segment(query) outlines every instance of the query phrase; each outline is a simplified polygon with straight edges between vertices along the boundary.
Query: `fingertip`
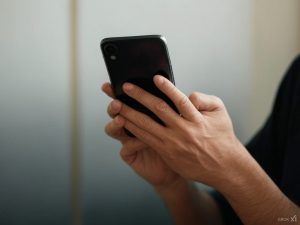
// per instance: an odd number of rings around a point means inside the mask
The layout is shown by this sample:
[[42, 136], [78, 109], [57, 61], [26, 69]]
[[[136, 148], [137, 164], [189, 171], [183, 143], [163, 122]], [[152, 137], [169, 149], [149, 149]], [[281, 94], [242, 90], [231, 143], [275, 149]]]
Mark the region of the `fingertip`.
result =
[[191, 100], [192, 102], [192, 103], [200, 98], [200, 93], [195, 91], [193, 92], [189, 95], [190, 102]]
[[104, 83], [101, 88], [104, 93], [110, 97], [113, 97], [113, 92], [111, 86], [111, 84], [109, 83]]
[[129, 92], [130, 91], [134, 88], [133, 84], [127, 82], [123, 84], [123, 89], [125, 92]]
[[155, 75], [153, 79], [155, 83], [155, 84], [159, 85], [163, 84], [166, 78], [161, 75]]
[[110, 84], [107, 82], [106, 82], [102, 84], [101, 89], [104, 93], [105, 92], [109, 86]]
[[111, 106], [114, 112], [115, 111], [119, 111], [120, 110], [122, 106], [122, 102], [118, 101], [120, 100], [115, 99], [111, 102]]

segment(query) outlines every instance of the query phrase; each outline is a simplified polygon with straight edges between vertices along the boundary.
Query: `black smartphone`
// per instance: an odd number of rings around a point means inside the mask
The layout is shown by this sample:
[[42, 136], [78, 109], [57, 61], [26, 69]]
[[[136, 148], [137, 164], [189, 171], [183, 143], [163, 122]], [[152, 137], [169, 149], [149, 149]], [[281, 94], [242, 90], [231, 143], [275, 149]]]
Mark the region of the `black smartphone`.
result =
[[115, 37], [111, 38], [106, 38], [102, 40], [100, 45], [115, 96], [118, 99], [129, 106], [139, 111], [148, 115], [161, 124], [163, 123], [155, 114], [139, 103], [125, 94], [122, 89], [122, 85], [126, 82], [130, 82], [157, 96], [165, 101], [176, 111], [178, 110], [170, 99], [156, 87], [153, 81], [154, 75], [162, 75], [175, 84], [172, 69], [165, 38], [160, 35], [147, 35], [145, 36]]

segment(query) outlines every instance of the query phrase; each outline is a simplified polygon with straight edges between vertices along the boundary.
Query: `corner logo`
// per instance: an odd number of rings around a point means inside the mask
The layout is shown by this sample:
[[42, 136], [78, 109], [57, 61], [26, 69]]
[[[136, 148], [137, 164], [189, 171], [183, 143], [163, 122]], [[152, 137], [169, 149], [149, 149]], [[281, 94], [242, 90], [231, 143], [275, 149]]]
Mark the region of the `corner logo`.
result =
[[294, 216], [290, 218], [290, 222], [297, 222], [297, 215], [294, 215]]
[[295, 215], [291, 217], [280, 217], [276, 220], [279, 222], [281, 222], [292, 223], [297, 222], [297, 215]]

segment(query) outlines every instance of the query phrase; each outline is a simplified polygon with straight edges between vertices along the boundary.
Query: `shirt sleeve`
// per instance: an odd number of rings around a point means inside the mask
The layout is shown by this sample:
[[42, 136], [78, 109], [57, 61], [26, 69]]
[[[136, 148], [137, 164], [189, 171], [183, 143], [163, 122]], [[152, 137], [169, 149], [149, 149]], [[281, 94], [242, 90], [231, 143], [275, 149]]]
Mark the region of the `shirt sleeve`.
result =
[[[300, 156], [300, 59], [299, 55], [289, 68], [280, 85], [271, 113], [263, 127], [259, 131], [246, 146], [249, 152], [282, 191], [288, 197], [299, 206], [300, 202], [300, 166], [299, 162]], [[225, 225], [238, 225], [242, 223], [226, 199], [218, 191], [212, 191], [211, 195], [219, 205]]]

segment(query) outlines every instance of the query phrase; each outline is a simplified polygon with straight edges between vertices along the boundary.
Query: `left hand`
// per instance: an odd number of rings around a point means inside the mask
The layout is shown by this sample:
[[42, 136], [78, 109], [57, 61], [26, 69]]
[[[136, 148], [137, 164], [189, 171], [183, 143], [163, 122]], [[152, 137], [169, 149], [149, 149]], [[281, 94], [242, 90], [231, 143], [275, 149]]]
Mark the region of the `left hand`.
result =
[[247, 155], [246, 151], [235, 136], [231, 120], [223, 103], [219, 98], [201, 93], [193, 93], [188, 97], [176, 88], [170, 81], [163, 77], [158, 75], [153, 78], [156, 86], [172, 100], [176, 106], [180, 114], [176, 113], [169, 105], [159, 98], [147, 92], [135, 85], [127, 83], [123, 86], [124, 92], [148, 108], [158, 116], [165, 123], [164, 127], [146, 115], [135, 110], [124, 104], [123, 104], [119, 114], [125, 118], [124, 127], [134, 134], [140, 140], [150, 146], [155, 150], [172, 169], [185, 178], [205, 183], [216, 188], [230, 180], [229, 171], [234, 173], [236, 165], [242, 157]]
[[102, 91], [110, 97], [114, 99], [109, 105], [107, 109], [107, 113], [113, 119], [105, 126], [105, 132], [110, 136], [115, 139], [120, 141], [122, 145], [120, 153], [121, 158], [139, 175], [148, 182], [153, 185], [154, 188], [158, 190], [166, 190], [177, 189], [178, 186], [182, 186], [182, 183], [187, 183], [187, 181], [175, 172], [164, 162], [159, 154], [154, 150], [138, 139], [129, 136], [125, 133], [123, 128], [124, 124], [124, 118], [119, 115], [122, 105], [119, 101], [115, 99], [112, 87], [109, 83], [105, 83], [102, 87]]

